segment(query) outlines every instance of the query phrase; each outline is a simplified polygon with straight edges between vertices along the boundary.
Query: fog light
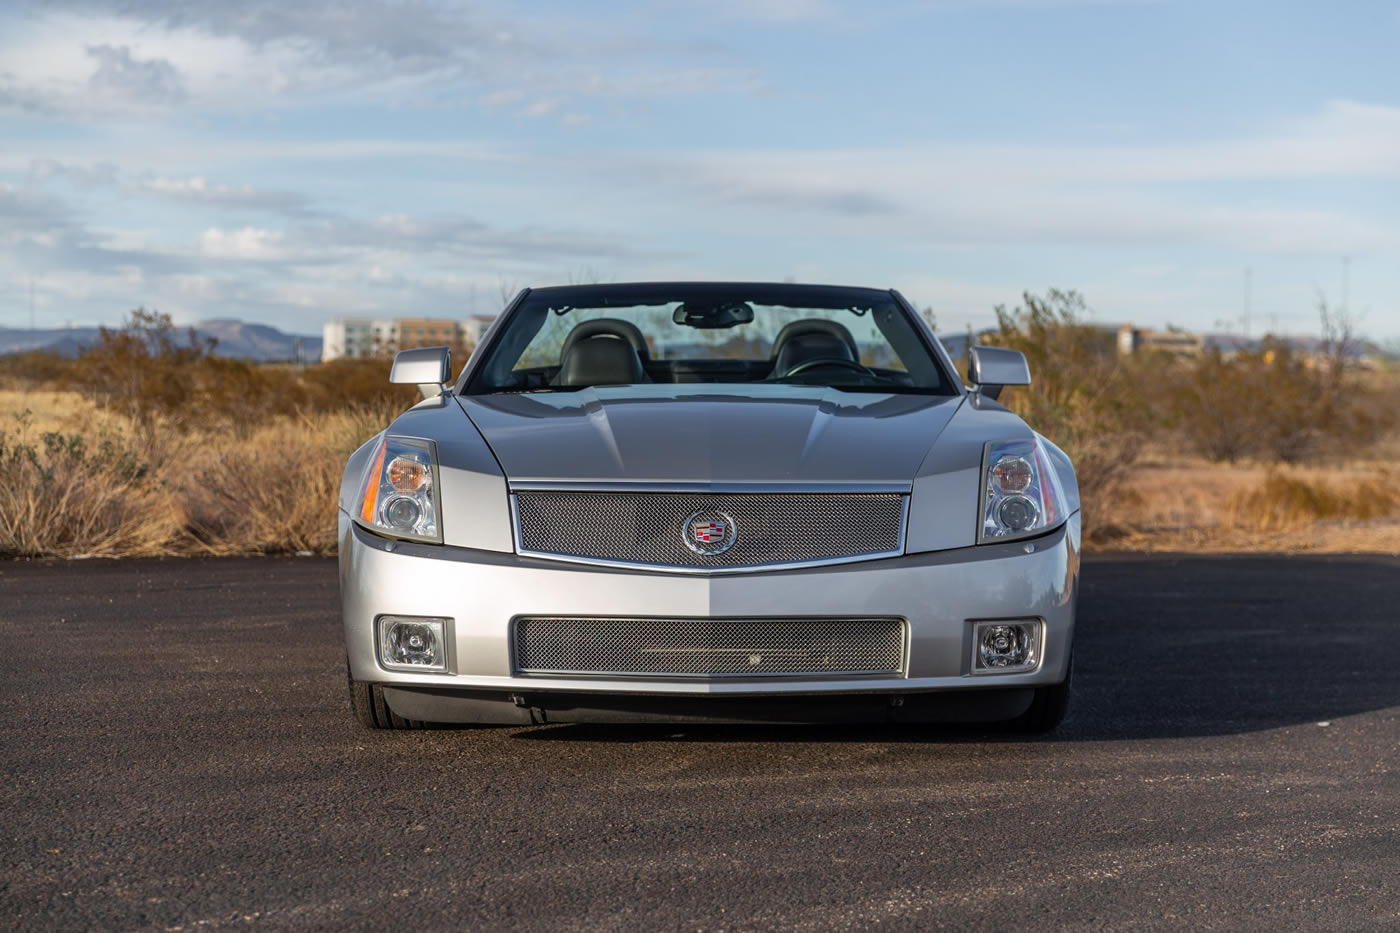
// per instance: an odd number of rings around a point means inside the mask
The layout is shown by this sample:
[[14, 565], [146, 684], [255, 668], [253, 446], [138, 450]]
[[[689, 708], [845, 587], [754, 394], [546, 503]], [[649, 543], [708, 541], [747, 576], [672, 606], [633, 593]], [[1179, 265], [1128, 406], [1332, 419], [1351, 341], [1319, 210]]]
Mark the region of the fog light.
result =
[[389, 669], [428, 671], [443, 671], [447, 670], [446, 647], [446, 619], [399, 617], [388, 616], [379, 619], [379, 652], [382, 666]]
[[1033, 669], [1039, 661], [1041, 625], [1038, 621], [1021, 622], [985, 622], [976, 624], [974, 630], [974, 646], [973, 673], [1007, 673]]

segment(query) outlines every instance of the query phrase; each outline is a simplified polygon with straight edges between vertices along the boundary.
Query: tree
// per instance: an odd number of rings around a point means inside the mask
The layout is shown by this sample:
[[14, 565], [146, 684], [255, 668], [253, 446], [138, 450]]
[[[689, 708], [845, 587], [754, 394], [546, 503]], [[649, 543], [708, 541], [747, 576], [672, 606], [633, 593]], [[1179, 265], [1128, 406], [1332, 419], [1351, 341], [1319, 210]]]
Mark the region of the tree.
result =
[[178, 330], [168, 314], [138, 308], [130, 312], [120, 329], [101, 328], [97, 343], [82, 354], [79, 366], [75, 367], [74, 379], [91, 397], [129, 417], [141, 428], [148, 431], [159, 416], [182, 422], [190, 406], [189, 402], [196, 385], [195, 366], [214, 351], [217, 341], [213, 338], [202, 338], [192, 329]]

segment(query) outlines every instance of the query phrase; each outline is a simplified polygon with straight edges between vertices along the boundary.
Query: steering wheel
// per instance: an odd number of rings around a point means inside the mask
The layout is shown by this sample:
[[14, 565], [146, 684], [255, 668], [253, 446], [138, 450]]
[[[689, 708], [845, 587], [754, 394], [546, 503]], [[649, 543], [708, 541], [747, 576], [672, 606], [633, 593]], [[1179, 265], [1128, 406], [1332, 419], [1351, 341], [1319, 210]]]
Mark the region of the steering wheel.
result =
[[823, 357], [803, 361], [791, 367], [776, 378], [783, 379], [800, 374], [812, 369], [828, 366], [839, 366], [856, 371], [867, 377], [875, 377], [868, 367], [850, 360], [834, 357]]

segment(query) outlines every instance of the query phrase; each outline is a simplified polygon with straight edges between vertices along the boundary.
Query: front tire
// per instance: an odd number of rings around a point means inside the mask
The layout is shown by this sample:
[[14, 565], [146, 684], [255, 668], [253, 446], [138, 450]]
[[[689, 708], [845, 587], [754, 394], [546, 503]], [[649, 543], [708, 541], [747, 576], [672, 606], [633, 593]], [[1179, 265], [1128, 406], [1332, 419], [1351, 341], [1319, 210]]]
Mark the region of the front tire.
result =
[[1070, 694], [1073, 664], [1072, 657], [1063, 682], [1047, 687], [1036, 688], [1031, 704], [1021, 715], [1009, 721], [1008, 726], [1015, 731], [1030, 734], [1041, 734], [1053, 731], [1061, 724], [1067, 712]]
[[372, 684], [354, 681], [347, 670], [347, 677], [351, 707], [355, 717], [363, 727], [371, 729], [422, 729], [426, 725], [423, 721], [405, 719], [394, 713], [385, 700], [382, 687]]

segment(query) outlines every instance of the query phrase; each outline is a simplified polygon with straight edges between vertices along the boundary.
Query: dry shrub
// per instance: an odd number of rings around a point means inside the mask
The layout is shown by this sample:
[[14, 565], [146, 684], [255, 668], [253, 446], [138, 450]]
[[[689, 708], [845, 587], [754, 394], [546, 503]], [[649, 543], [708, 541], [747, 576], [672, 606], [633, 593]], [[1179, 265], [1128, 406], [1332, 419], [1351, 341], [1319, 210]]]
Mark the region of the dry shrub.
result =
[[228, 446], [213, 453], [206, 462], [192, 470], [181, 491], [189, 507], [189, 533], [198, 546], [211, 553], [334, 552], [336, 498], [342, 466], [316, 445], [285, 436], [285, 429], [275, 427], [255, 434], [251, 441], [261, 440], [270, 446], [258, 448], [247, 442]]
[[390, 407], [397, 413], [421, 400], [416, 387], [390, 384], [388, 380], [389, 366], [388, 361], [373, 359], [345, 359], [326, 362], [304, 370], [298, 378], [306, 393], [302, 410], [323, 411], [342, 411], [348, 409], [382, 410]]
[[[175, 333], [167, 318], [142, 313], [79, 360], [37, 355], [0, 359], [0, 380], [13, 387], [46, 386], [48, 393], [0, 391], [0, 413], [34, 407], [39, 415], [19, 418], [0, 439], [0, 554], [58, 556], [328, 552], [335, 547], [335, 499], [345, 456], [416, 399], [415, 389], [388, 385], [386, 361], [341, 361], [304, 369], [220, 359]], [[1342, 365], [1309, 366], [1280, 345], [1237, 357], [1174, 361], [1159, 356], [1121, 357], [1109, 334], [1087, 323], [1083, 301], [1073, 292], [1051, 292], [1010, 311], [999, 309], [1000, 333], [989, 341], [1026, 351], [1036, 382], [1028, 389], [1009, 389], [1003, 400], [1075, 458], [1086, 515], [1085, 542], [1135, 548], [1148, 539], [1239, 549], [1288, 529], [1307, 539], [1323, 533], [1319, 522], [1345, 523], [1394, 516], [1400, 509], [1391, 476], [1361, 462], [1342, 475], [1295, 466], [1282, 473], [1272, 463], [1323, 455], [1354, 461], [1400, 457], [1394, 427], [1400, 406], [1400, 379], [1395, 372], [1352, 372]], [[1219, 460], [1243, 459], [1231, 469], [1178, 459], [1191, 446]], [[1153, 464], [1142, 452], [1149, 437], [1171, 451], [1174, 462]]]
[[1266, 336], [1256, 348], [1225, 355], [1213, 349], [1189, 364], [1175, 367], [1173, 384], [1164, 385], [1162, 395], [1170, 400], [1172, 420], [1195, 451], [1214, 461], [1235, 463], [1243, 457], [1288, 464], [1355, 456], [1369, 450], [1397, 427], [1397, 393], [1394, 379], [1364, 372], [1357, 364], [1357, 346], [1350, 317], [1319, 302], [1322, 336], [1315, 354], [1302, 354], [1286, 341]]
[[343, 465], [349, 453], [391, 420], [399, 409], [362, 407], [339, 412], [274, 417], [252, 432], [190, 431], [161, 418], [113, 432], [114, 416], [90, 417], [70, 432], [35, 431], [27, 414], [16, 419], [16, 428], [0, 433], [0, 523], [0, 556], [135, 556], [295, 552], [332, 553], [335, 547], [336, 501]]
[[24, 415], [11, 431], [0, 432], [0, 508], [0, 556], [118, 556], [168, 553], [183, 524], [184, 513], [177, 496], [154, 474], [149, 463], [120, 436], [102, 436], [90, 447], [81, 436], [47, 431], [34, 438]]
[[120, 328], [102, 328], [98, 341], [72, 360], [42, 352], [0, 357], [0, 383], [28, 390], [43, 387], [75, 391], [107, 411], [129, 420], [139, 431], [149, 433], [166, 428], [197, 432], [214, 429], [247, 435], [276, 417], [315, 412], [337, 412], [352, 408], [405, 408], [419, 400], [414, 387], [389, 384], [387, 359], [341, 360], [308, 367], [283, 364], [261, 364], [213, 355], [217, 344], [175, 327], [168, 315], [136, 308]]
[[25, 391], [60, 385], [66, 381], [72, 369], [72, 361], [64, 356], [48, 351], [31, 351], [0, 356], [0, 383], [8, 384]]
[[1062, 447], [1074, 462], [1089, 533], [1095, 534], [1100, 516], [1109, 514], [1105, 506], [1113, 490], [1136, 460], [1148, 419], [1140, 390], [1141, 380], [1118, 353], [1112, 335], [1087, 322], [1086, 304], [1077, 292], [1052, 290], [1043, 297], [1028, 293], [1023, 296], [1024, 307], [996, 309], [1000, 332], [985, 341], [1017, 349], [1026, 355], [1033, 378], [1029, 388], [1008, 390], [1001, 400], [1040, 432]]
[[296, 552], [333, 553], [336, 545], [336, 501], [344, 463], [350, 452], [390, 421], [395, 412], [365, 408], [337, 413], [278, 418], [243, 437], [210, 438], [182, 475], [179, 490], [189, 517], [188, 530], [192, 547], [216, 554]]
[[0, 362], [0, 372], [14, 386], [67, 387], [64, 399], [44, 397], [45, 419], [55, 430], [35, 432], [27, 414], [8, 435], [0, 433], [0, 463], [6, 483], [0, 489], [0, 554], [124, 556], [190, 553], [332, 552], [335, 548], [336, 495], [347, 454], [417, 399], [416, 388], [388, 384], [386, 360], [342, 361], [315, 367], [265, 366], [212, 356], [213, 345], [176, 330], [167, 315], [137, 309], [121, 329], [103, 329], [99, 341], [73, 361], [37, 354]]
[[1253, 489], [1237, 493], [1230, 502], [1229, 519], [1234, 526], [1266, 531], [1287, 530], [1320, 522], [1369, 521], [1393, 516], [1400, 507], [1400, 495], [1391, 476], [1384, 474], [1341, 484], [1312, 482], [1300, 477], [1275, 472], [1267, 476], [1262, 484]]
[[1257, 351], [1239, 352], [1226, 359], [1217, 349], [1207, 352], [1189, 366], [1180, 366], [1182, 377], [1170, 392], [1179, 430], [1198, 453], [1216, 462], [1234, 463], [1249, 456], [1292, 465], [1313, 458], [1329, 440], [1357, 439], [1357, 410], [1346, 388], [1334, 384], [1281, 341], [1266, 340]]
[[71, 386], [89, 397], [100, 400], [103, 406], [128, 418], [143, 431], [153, 431], [158, 420], [180, 427], [189, 419], [198, 417], [197, 407], [190, 404], [194, 394], [196, 366], [212, 352], [213, 342], [201, 342], [191, 330], [182, 335], [174, 328], [169, 315], [138, 309], [131, 313], [126, 324], [120, 329], [101, 328], [98, 342], [83, 352], [70, 368], [68, 376]]

